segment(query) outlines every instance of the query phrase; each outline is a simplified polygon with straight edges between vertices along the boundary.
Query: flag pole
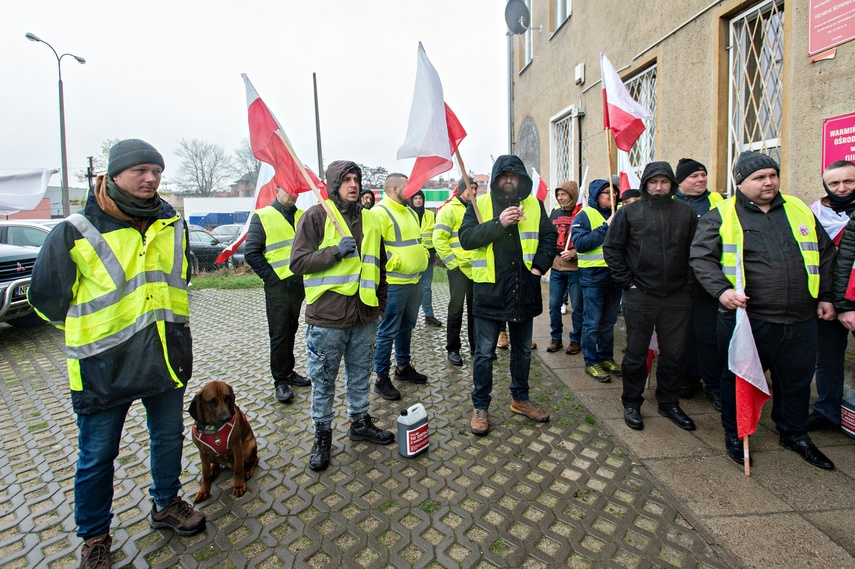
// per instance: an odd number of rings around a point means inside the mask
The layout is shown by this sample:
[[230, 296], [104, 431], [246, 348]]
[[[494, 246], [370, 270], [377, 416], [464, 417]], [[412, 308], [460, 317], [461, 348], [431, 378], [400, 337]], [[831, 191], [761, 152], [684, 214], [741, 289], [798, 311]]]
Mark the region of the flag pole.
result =
[[[471, 184], [471, 180], [466, 170], [460, 154], [458, 149], [455, 149], [455, 154], [464, 179], [468, 189]], [[471, 201], [477, 220], [479, 224], [482, 223], [482, 219], [480, 211], [477, 204], [477, 196], [473, 196], [472, 201]]]
[[606, 140], [608, 152], [608, 172], [609, 170], [608, 183], [612, 216], [615, 212], [615, 202], [614, 191], [612, 181], [612, 156], [611, 131], [607, 128], [607, 133]]
[[750, 461], [749, 440], [749, 436], [746, 435], [743, 439], [743, 447], [744, 469], [744, 474], [750, 478]]
[[295, 152], [287, 139], [281, 129], [277, 129], [275, 134], [280, 138], [290, 154], [292, 158], [297, 165], [304, 178], [338, 231], [342, 237], [348, 236], [329, 207], [325, 200], [320, 193], [314, 182], [308, 174], [304, 165]]

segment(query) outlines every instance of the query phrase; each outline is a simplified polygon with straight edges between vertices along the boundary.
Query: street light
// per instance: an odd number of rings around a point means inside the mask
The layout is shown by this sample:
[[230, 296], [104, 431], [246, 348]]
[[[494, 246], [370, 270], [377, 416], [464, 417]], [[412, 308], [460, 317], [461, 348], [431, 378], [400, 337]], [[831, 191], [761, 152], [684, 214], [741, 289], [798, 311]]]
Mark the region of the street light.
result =
[[31, 33], [26, 33], [25, 37], [31, 41], [45, 44], [51, 49], [57, 59], [59, 82], [58, 80], [59, 96], [61, 158], [62, 192], [62, 200], [63, 216], [67, 218], [70, 214], [70, 207], [68, 177], [65, 126], [63, 86], [61, 75], [61, 59], [67, 55], [71, 57], [81, 64], [86, 64], [86, 59], [69, 53], [65, 53], [60, 56], [53, 47], [48, 43]]

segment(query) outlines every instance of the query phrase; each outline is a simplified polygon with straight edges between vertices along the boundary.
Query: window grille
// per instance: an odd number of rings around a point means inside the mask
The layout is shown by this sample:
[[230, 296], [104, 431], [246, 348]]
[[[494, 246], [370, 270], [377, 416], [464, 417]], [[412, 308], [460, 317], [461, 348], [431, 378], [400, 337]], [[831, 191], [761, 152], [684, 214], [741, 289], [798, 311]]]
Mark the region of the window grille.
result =
[[556, 186], [560, 183], [567, 180], [575, 180], [580, 183], [574, 172], [573, 161], [573, 150], [574, 146], [573, 141], [573, 113], [564, 116], [552, 122], [552, 141], [553, 157], [552, 162], [554, 169], [551, 174], [550, 180], [552, 186]]
[[783, 101], [784, 6], [783, 0], [768, 0], [753, 7], [730, 21], [729, 102], [728, 188], [731, 195], [735, 189], [732, 174], [732, 165], [740, 153], [748, 150], [764, 152], [780, 163]]
[[629, 160], [636, 174], [640, 176], [645, 165], [655, 160], [655, 145], [656, 125], [655, 121], [656, 109], [656, 98], [657, 66], [653, 65], [631, 79], [625, 82], [629, 94], [640, 104], [650, 112], [653, 118], [644, 121], [645, 130], [629, 152]]

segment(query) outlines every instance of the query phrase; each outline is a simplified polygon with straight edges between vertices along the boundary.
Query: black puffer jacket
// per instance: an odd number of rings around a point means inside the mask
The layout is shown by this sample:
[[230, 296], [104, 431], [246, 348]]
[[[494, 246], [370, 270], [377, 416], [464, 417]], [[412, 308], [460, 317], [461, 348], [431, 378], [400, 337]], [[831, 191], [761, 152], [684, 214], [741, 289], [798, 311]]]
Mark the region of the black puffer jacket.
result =
[[846, 299], [845, 296], [855, 261], [855, 219], [850, 219], [842, 236], [837, 251], [837, 255], [833, 267], [832, 292], [833, 303], [837, 312], [844, 312], [855, 311], [855, 301]]
[[[697, 217], [690, 206], [672, 199], [677, 186], [671, 167], [667, 162], [652, 162], [645, 167], [640, 182], [641, 197], [637, 202], [621, 207], [609, 227], [603, 246], [604, 257], [615, 281], [626, 290], [634, 285], [648, 294], [663, 297], [688, 286], [692, 280], [689, 262], [689, 250], [697, 223]], [[666, 196], [652, 196], [648, 193], [647, 182], [656, 175], [668, 177], [672, 183], [670, 193]]]
[[[499, 216], [509, 205], [516, 205], [531, 194], [532, 182], [523, 163], [517, 156], [505, 155], [499, 157], [494, 164], [492, 172], [491, 192], [493, 219], [478, 223], [472, 204], [468, 205], [459, 232], [461, 246], [468, 250], [484, 247], [492, 243], [496, 270], [496, 283], [473, 283], [473, 314], [478, 317], [494, 320], [517, 322], [539, 315], [543, 311], [540, 278], [532, 273], [524, 266], [518, 226], [514, 224], [504, 228], [499, 221]], [[557, 233], [544, 208], [543, 204], [539, 202], [540, 211], [539, 240], [532, 266], [544, 274], [551, 266], [556, 251]], [[520, 177], [519, 193], [515, 196], [507, 196], [498, 188], [497, 179], [502, 172], [513, 172]]]

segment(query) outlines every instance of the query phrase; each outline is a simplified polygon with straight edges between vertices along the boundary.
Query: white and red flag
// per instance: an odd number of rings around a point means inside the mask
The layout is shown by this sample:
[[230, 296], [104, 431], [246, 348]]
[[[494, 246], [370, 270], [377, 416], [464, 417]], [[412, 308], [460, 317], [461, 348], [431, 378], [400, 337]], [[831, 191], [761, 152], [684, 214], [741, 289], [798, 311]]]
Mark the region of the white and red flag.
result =
[[618, 149], [618, 159], [617, 163], [620, 180], [620, 190], [621, 196], [626, 190], [633, 189], [640, 189], [640, 181], [635, 172], [630, 162], [628, 153]]
[[[736, 375], [736, 407], [738, 438], [742, 439], [755, 433], [757, 424], [762, 412], [762, 407], [771, 397], [757, 349], [746, 309], [736, 308], [736, 323], [728, 351], [728, 367]], [[736, 257], [736, 292], [744, 296], [742, 247], [738, 245]]]
[[457, 118], [445, 102], [441, 82], [437, 72], [430, 62], [421, 43], [419, 43], [415, 88], [406, 137], [397, 154], [397, 159], [416, 158], [414, 166], [404, 191], [404, 197], [408, 199], [420, 189], [426, 181], [451, 169], [453, 164], [451, 157], [466, 134]]
[[[263, 163], [259, 173], [254, 195], [254, 208], [259, 209], [268, 205], [275, 199], [277, 186], [294, 196], [312, 191], [300, 168], [288, 148], [291, 145], [281, 126], [260, 97], [246, 74], [242, 74], [246, 87], [250, 144], [254, 156]], [[216, 259], [215, 263], [223, 263], [233, 254], [245, 239], [251, 217], [250, 215], [237, 239], [224, 250]], [[306, 171], [325, 199], [326, 195], [325, 185], [308, 167]]]
[[544, 202], [548, 195], [548, 187], [542, 179], [536, 170], [537, 169], [532, 168], [533, 177], [532, 178], [532, 190], [536, 198], [542, 202]]
[[600, 58], [603, 89], [604, 119], [604, 129], [610, 129], [614, 136], [616, 148], [628, 152], [637, 140], [645, 130], [644, 120], [651, 120], [653, 117], [651, 113], [632, 98], [608, 58], [601, 51]]

